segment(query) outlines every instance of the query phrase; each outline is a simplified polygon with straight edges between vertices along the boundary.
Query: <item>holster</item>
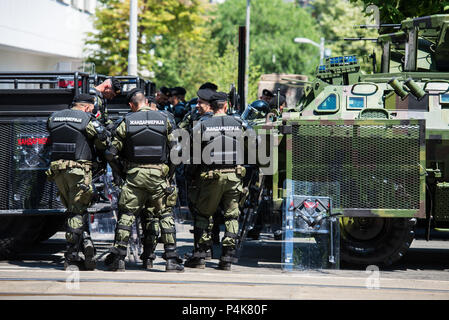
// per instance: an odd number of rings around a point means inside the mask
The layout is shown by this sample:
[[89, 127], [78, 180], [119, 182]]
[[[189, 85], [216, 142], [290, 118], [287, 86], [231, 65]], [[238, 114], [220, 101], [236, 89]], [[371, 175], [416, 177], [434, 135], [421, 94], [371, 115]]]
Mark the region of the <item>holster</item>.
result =
[[56, 175], [54, 171], [50, 168], [46, 170], [45, 173], [47, 177], [47, 180], [50, 181], [54, 181], [55, 175]]

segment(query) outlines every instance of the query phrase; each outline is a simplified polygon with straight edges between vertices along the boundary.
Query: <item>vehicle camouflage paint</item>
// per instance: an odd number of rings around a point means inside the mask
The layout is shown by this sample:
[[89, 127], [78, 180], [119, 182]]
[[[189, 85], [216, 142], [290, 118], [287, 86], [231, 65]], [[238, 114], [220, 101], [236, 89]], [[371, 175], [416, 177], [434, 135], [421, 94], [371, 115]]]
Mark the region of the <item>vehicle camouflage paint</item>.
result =
[[[436, 15], [406, 20], [397, 25], [397, 33], [379, 35], [377, 42], [382, 49], [381, 73], [363, 74], [356, 56], [329, 57], [316, 71], [316, 78], [311, 82], [306, 82], [302, 99], [295, 108], [283, 112], [281, 117], [272, 122], [269, 116], [260, 123], [253, 123], [259, 132], [265, 132], [275, 136], [276, 145], [273, 151], [278, 168], [265, 186], [270, 191], [272, 216], [281, 217], [283, 200], [287, 195], [287, 181], [302, 182], [313, 185], [312, 191], [314, 196], [331, 196], [334, 203], [334, 212], [341, 212], [341, 257], [344, 262], [365, 265], [373, 264], [388, 265], [398, 260], [403, 256], [413, 240], [416, 220], [425, 223], [428, 239], [430, 228], [446, 228], [449, 223], [449, 56], [449, 15]], [[292, 191], [297, 195], [307, 190], [299, 188]]]

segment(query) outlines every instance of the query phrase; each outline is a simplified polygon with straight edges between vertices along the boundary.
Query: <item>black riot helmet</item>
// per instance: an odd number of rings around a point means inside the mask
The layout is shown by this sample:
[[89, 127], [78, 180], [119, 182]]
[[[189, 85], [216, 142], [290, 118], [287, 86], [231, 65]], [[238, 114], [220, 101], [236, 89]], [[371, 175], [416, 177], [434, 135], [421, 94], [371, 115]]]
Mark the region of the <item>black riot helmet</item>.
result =
[[263, 100], [257, 100], [248, 105], [247, 107], [243, 113], [241, 118], [244, 120], [252, 120], [260, 118], [265, 118], [269, 111], [269, 106], [267, 102]]

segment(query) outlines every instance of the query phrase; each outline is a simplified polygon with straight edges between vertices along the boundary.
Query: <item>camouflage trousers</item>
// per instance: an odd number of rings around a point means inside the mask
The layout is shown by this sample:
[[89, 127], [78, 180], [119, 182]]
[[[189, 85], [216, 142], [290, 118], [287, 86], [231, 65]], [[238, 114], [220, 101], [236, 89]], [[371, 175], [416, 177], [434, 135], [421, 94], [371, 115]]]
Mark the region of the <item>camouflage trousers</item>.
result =
[[66, 237], [69, 247], [74, 248], [74, 251], [78, 251], [78, 247], [81, 240], [82, 231], [88, 231], [87, 220], [87, 209], [91, 203], [93, 193], [93, 189], [91, 185], [92, 179], [92, 171], [77, 167], [73, 167], [64, 169], [59, 169], [55, 166], [51, 166], [52, 178], [58, 188], [58, 194], [63, 204], [67, 209], [66, 228]]
[[120, 216], [117, 225], [116, 230], [114, 247], [122, 250], [126, 249], [136, 215], [143, 211], [143, 216], [144, 230], [148, 230], [152, 244], [157, 243], [157, 238], [159, 234], [159, 229], [162, 233], [162, 239], [165, 245], [173, 247], [176, 243], [175, 230], [175, 224], [173, 216], [173, 207], [176, 203], [176, 193], [169, 189], [170, 185], [166, 177], [168, 171], [168, 167], [164, 165], [155, 166], [151, 168], [135, 168], [128, 170], [125, 182], [123, 185], [118, 203]]
[[[161, 236], [162, 243], [166, 246], [175, 246], [176, 242], [176, 237], [174, 231], [175, 222], [173, 215], [173, 210], [166, 211], [164, 212], [155, 210], [155, 207], [152, 207], [149, 201], [145, 206], [140, 215], [143, 232], [143, 248], [144, 250], [141, 259], [149, 258], [154, 259], [155, 257], [154, 252], [158, 243], [159, 236]], [[176, 205], [177, 197], [177, 190], [175, 187], [168, 196], [166, 203], [168, 208], [172, 208]]]
[[240, 213], [239, 208], [239, 201], [242, 194], [242, 176], [234, 172], [217, 172], [211, 175], [204, 171], [200, 176], [199, 190], [195, 205], [197, 212], [195, 219], [195, 228], [202, 231], [198, 241], [199, 245], [211, 246], [212, 241], [211, 234], [213, 223], [213, 216], [220, 204], [223, 209], [225, 233], [222, 243], [222, 247], [235, 247], [237, 235], [239, 230], [238, 219]]

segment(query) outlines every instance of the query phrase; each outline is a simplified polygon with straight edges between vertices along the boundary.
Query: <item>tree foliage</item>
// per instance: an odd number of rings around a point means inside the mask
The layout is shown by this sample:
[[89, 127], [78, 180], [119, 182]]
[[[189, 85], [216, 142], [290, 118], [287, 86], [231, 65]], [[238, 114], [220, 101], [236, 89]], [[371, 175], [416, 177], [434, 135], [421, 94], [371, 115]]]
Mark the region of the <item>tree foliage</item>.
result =
[[[260, 67], [261, 73], [289, 73], [312, 74], [319, 61], [319, 49], [308, 44], [300, 44], [294, 43], [294, 37], [306, 37], [318, 43], [320, 38], [316, 22], [306, 10], [293, 3], [287, 3], [282, 0], [259, 0], [251, 2], [250, 37], [250, 60]], [[246, 1], [240, 0], [228, 0], [218, 6], [211, 24], [211, 33], [213, 38], [218, 40], [218, 46], [219, 54], [223, 54], [229, 43], [237, 45], [238, 26], [245, 25], [246, 19]]]
[[[139, 74], [156, 82], [157, 86], [182, 86], [186, 88], [188, 97], [193, 97], [201, 84], [207, 81], [216, 83], [221, 91], [228, 91], [231, 84], [237, 85], [238, 53], [238, 27], [246, 23], [246, 0], [228, 0], [218, 5], [209, 5], [206, 0], [139, 0], [138, 35], [138, 58]], [[292, 73], [313, 75], [319, 62], [319, 49], [309, 44], [299, 44], [294, 42], [294, 38], [299, 37], [309, 38], [319, 44], [321, 36], [326, 39], [326, 47], [332, 49], [332, 55], [356, 54], [360, 59], [364, 70], [372, 70], [370, 57], [376, 44], [368, 41], [343, 41], [344, 37], [364, 37], [375, 38], [378, 31], [355, 29], [354, 25], [373, 24], [373, 17], [364, 14], [366, 6], [371, 3], [377, 4], [381, 10], [381, 17], [392, 15], [393, 7], [404, 15], [412, 14], [409, 7], [406, 11], [400, 11], [407, 1], [345, 0], [315, 0], [309, 8], [303, 8], [294, 3], [288, 3], [281, 0], [252, 0], [251, 6], [250, 45], [249, 100], [257, 98], [257, 87], [260, 75], [266, 73]], [[129, 24], [129, 0], [99, 0], [100, 4], [95, 16], [94, 26], [96, 30], [90, 33], [87, 41], [89, 57], [86, 61], [95, 63], [97, 72], [110, 75], [127, 75]], [[413, 15], [424, 12], [431, 13], [428, 3], [433, 1], [423, 1], [409, 0], [416, 4]], [[445, 7], [439, 2], [432, 7], [432, 12]]]
[[[379, 8], [380, 20], [381, 23], [398, 23], [407, 18], [411, 18], [425, 16], [442, 13], [449, 13], [449, 1], [445, 0], [374, 0], [361, 0], [363, 3], [365, 8], [370, 5], [375, 5]], [[349, 0], [352, 2], [357, 2], [360, 0]]]
[[331, 49], [331, 56], [348, 55], [356, 55], [359, 59], [363, 70], [372, 70], [372, 55], [376, 48], [376, 43], [369, 40], [360, 40], [356, 41], [343, 39], [348, 38], [362, 38], [375, 39], [378, 35], [377, 29], [363, 29], [356, 26], [363, 25], [374, 25], [373, 17], [363, 14], [363, 5], [359, 2], [350, 3], [346, 0], [315, 0], [313, 3], [312, 13], [319, 24], [322, 35], [326, 39], [325, 47]]
[[[218, 40], [213, 38], [208, 27], [213, 17], [208, 11], [208, 5], [200, 1], [173, 1], [139, 0], [138, 29], [138, 56], [139, 74], [156, 82], [157, 86], [183, 86], [187, 91], [187, 97], [193, 97], [201, 84], [208, 81], [216, 83], [220, 90], [227, 91], [231, 84], [237, 85], [237, 74], [238, 60], [237, 47], [227, 44], [223, 53], [218, 52]], [[129, 0], [123, 1], [114, 0], [110, 1], [102, 0], [102, 6], [97, 10], [94, 24], [96, 31], [89, 34], [87, 43], [89, 47], [89, 57], [86, 61], [95, 63], [97, 72], [112, 75], [127, 75], [128, 54], [129, 18]], [[257, 96], [257, 85], [260, 75], [259, 67], [251, 62], [250, 73], [249, 95]]]
[[[176, 0], [138, 0], [138, 41], [137, 45], [139, 72], [153, 71], [155, 63], [154, 48], [160, 37], [174, 39], [187, 39], [194, 40], [200, 38], [202, 31], [199, 24], [202, 18], [202, 7], [199, 0], [180, 1]], [[95, 63], [98, 72], [115, 75], [126, 74], [129, 45], [129, 12], [130, 0], [101, 0], [94, 23], [95, 31], [88, 34], [87, 44], [89, 57], [86, 61]]]

